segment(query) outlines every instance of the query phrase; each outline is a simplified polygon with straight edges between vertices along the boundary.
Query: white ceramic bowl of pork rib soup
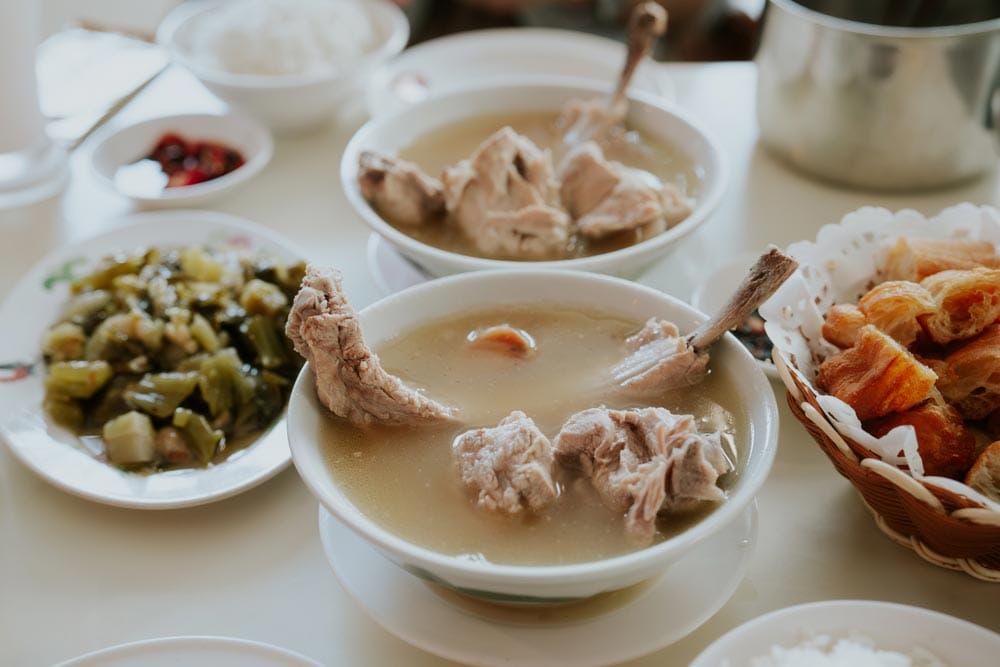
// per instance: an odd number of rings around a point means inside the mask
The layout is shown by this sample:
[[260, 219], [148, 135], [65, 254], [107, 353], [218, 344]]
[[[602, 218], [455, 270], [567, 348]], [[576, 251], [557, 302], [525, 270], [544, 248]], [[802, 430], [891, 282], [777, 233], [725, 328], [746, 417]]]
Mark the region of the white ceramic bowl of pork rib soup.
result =
[[355, 211], [374, 231], [408, 258], [436, 277], [477, 270], [524, 267], [581, 270], [633, 278], [668, 253], [683, 238], [708, 219], [720, 201], [726, 186], [725, 160], [718, 142], [693, 118], [655, 95], [640, 90], [629, 93], [629, 111], [625, 124], [658, 144], [676, 149], [678, 154], [692, 163], [697, 182], [693, 210], [689, 216], [668, 230], [632, 245], [606, 253], [551, 261], [517, 261], [483, 258], [442, 249], [423, 242], [401, 231], [384, 220], [362, 195], [358, 183], [359, 157], [364, 150], [396, 155], [421, 138], [438, 132], [449, 126], [482, 117], [531, 112], [552, 112], [553, 118], [569, 100], [606, 97], [612, 83], [583, 82], [578, 79], [555, 78], [520, 83], [511, 81], [464, 88], [433, 97], [398, 112], [371, 120], [354, 135], [343, 153], [341, 165], [341, 180], [348, 199]]
[[[564, 602], [630, 586], [662, 574], [669, 566], [721, 531], [738, 530], [739, 520], [761, 487], [773, 463], [777, 442], [778, 412], [771, 386], [747, 350], [729, 333], [712, 350], [711, 373], [721, 375], [724, 386], [733, 391], [731, 403], [743, 411], [747, 430], [735, 477], [724, 500], [711, 513], [679, 533], [649, 547], [610, 558], [563, 565], [503, 565], [459, 555], [447, 555], [410, 542], [384, 528], [353, 503], [330, 470], [330, 443], [324, 440], [324, 425], [333, 418], [317, 400], [313, 373], [307, 364], [292, 391], [288, 412], [288, 433], [294, 464], [310, 490], [333, 515], [406, 572], [473, 596], [516, 603], [543, 603]], [[363, 309], [360, 315], [365, 338], [375, 352], [404, 333], [434, 321], [507, 304], [572, 307], [620, 316], [640, 323], [653, 316], [674, 321], [682, 332], [691, 331], [706, 317], [688, 305], [662, 292], [617, 278], [590, 273], [527, 269], [458, 274], [410, 288]], [[534, 407], [526, 404], [521, 409], [530, 416]]]

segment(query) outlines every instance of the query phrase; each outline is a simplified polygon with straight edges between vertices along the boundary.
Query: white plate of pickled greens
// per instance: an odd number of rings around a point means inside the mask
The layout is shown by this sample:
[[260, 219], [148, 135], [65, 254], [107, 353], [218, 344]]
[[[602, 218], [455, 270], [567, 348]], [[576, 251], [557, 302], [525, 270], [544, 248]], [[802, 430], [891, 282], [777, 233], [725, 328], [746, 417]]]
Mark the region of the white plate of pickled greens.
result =
[[5, 322], [5, 347], [0, 353], [0, 436], [23, 463], [60, 489], [84, 498], [124, 508], [163, 509], [198, 505], [234, 495], [271, 478], [291, 461], [283, 422], [288, 396], [301, 363], [284, 334], [284, 320], [304, 270], [301, 253], [274, 233], [240, 218], [203, 211], [164, 211], [132, 215], [118, 221], [112, 232], [51, 253], [20, 281], [0, 308], [0, 321]]

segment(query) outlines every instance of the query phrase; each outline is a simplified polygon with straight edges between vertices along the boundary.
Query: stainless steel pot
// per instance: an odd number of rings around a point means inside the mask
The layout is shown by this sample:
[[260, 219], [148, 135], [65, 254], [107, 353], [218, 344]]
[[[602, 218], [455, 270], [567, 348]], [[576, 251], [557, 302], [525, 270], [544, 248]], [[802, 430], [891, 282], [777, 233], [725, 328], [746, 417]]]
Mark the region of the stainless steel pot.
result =
[[[937, 1], [847, 0], [770, 0], [756, 61], [759, 69], [757, 109], [762, 141], [776, 154], [812, 175], [852, 186], [877, 189], [911, 189], [941, 186], [966, 180], [991, 168], [997, 160], [995, 127], [1000, 97], [1000, 3], [984, 0]], [[881, 25], [877, 23], [902, 23], [910, 25]]]

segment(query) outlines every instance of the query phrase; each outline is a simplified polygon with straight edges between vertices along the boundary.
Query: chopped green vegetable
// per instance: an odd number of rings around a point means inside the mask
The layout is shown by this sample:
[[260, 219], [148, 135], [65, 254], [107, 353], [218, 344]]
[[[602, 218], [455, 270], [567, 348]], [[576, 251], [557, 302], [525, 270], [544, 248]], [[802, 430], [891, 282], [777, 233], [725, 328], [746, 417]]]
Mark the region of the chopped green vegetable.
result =
[[155, 417], [166, 418], [171, 416], [175, 410], [194, 390], [198, 383], [199, 376], [197, 372], [168, 372], [156, 374], [147, 374], [134, 386], [124, 392], [124, 400], [129, 407], [135, 410], [140, 410]]
[[149, 462], [155, 459], [155, 433], [149, 416], [141, 413], [132, 411], [105, 423], [102, 432], [102, 436], [108, 458], [111, 462], [118, 464], [136, 464]]
[[[86, 436], [103, 432], [106, 425], [117, 440], [109, 446], [109, 456], [116, 464], [133, 471], [152, 471], [176, 466], [205, 465], [218, 453], [220, 442], [248, 442], [281, 414], [301, 361], [282, 330], [289, 305], [304, 275], [305, 263], [291, 265], [228, 248], [220, 250], [192, 246], [166, 250], [145, 249], [108, 256], [71, 285], [72, 296], [62, 317], [46, 333], [40, 344], [48, 369], [44, 406], [51, 419]], [[154, 433], [154, 453], [146, 460], [149, 432]], [[140, 438], [136, 443], [125, 443], [126, 438]]]
[[306, 266], [305, 262], [298, 262], [290, 266], [278, 265], [276, 273], [278, 282], [290, 298], [298, 291], [305, 276]]
[[222, 346], [220, 339], [208, 321], [201, 314], [195, 314], [189, 327], [190, 333], [200, 346], [204, 350], [211, 353], [218, 351]]
[[224, 274], [224, 267], [202, 248], [197, 246], [191, 246], [181, 251], [180, 256], [181, 270], [189, 277], [196, 281], [215, 282], [220, 281]]
[[79, 402], [67, 397], [63, 397], [56, 394], [48, 393], [44, 399], [43, 406], [48, 415], [57, 423], [67, 428], [74, 430], [78, 430], [82, 428], [84, 423], [84, 417], [83, 410]]
[[269, 385], [273, 385], [279, 387], [288, 387], [291, 383], [289, 379], [277, 373], [265, 369], [260, 376], [262, 382]]
[[53, 363], [49, 367], [49, 372], [45, 382], [47, 391], [66, 397], [77, 398], [91, 398], [112, 376], [111, 366], [105, 361], [70, 361]]
[[175, 371], [179, 372], [200, 371], [203, 363], [209, 358], [209, 355], [203, 353], [199, 353], [185, 358], [180, 363], [176, 364]]
[[249, 340], [254, 348], [261, 366], [265, 369], [277, 369], [287, 362], [284, 345], [279, 338], [279, 334], [270, 320], [262, 315], [255, 315], [243, 323], [240, 330]]
[[94, 360], [119, 361], [127, 360], [145, 352], [158, 352], [162, 346], [165, 326], [162, 322], [153, 320], [149, 315], [133, 308], [130, 312], [113, 315], [102, 322], [91, 335], [85, 347], [85, 355], [87, 359]]
[[188, 409], [178, 408], [174, 413], [172, 424], [183, 431], [187, 437], [198, 459], [203, 465], [209, 463], [214, 456], [216, 451], [224, 436], [221, 430], [212, 429], [205, 417]]
[[239, 303], [248, 315], [262, 315], [273, 316], [288, 304], [288, 299], [279, 286], [259, 279], [253, 279], [246, 284], [240, 297]]
[[63, 315], [63, 320], [78, 324], [88, 331], [99, 321], [106, 310], [111, 307], [113, 298], [111, 292], [104, 290], [95, 290], [80, 293], [71, 299]]
[[123, 275], [138, 273], [145, 264], [152, 259], [150, 254], [156, 251], [150, 251], [129, 255], [116, 255], [105, 258], [93, 272], [73, 282], [70, 289], [75, 293], [92, 290], [102, 290], [111, 287], [114, 279]]
[[53, 361], [61, 361], [78, 360], [83, 357], [87, 336], [79, 325], [68, 322], [63, 322], [50, 329], [43, 338], [42, 347], [43, 354]]
[[236, 403], [245, 402], [252, 398], [254, 389], [252, 380], [243, 373], [242, 364], [235, 349], [225, 348], [203, 361], [198, 385], [201, 396], [209, 408], [210, 414], [214, 417], [233, 408]]

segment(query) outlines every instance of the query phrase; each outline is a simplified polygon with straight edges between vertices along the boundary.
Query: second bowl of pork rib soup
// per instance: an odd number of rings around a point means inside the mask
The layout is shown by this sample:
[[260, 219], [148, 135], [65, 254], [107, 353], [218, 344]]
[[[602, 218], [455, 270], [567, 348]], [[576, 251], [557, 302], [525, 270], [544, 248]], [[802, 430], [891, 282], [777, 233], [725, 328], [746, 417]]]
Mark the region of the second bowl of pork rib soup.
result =
[[606, 83], [556, 79], [548, 82], [507, 83], [463, 89], [429, 99], [391, 115], [371, 120], [356, 133], [344, 151], [341, 166], [342, 185], [353, 208], [376, 233], [407, 257], [435, 276], [485, 269], [523, 267], [562, 268], [633, 277], [669, 252], [678, 241], [711, 216], [725, 188], [725, 165], [718, 144], [700, 124], [658, 97], [637, 91], [611, 106]]
[[290, 317], [289, 334], [309, 361], [294, 386], [288, 412], [288, 435], [294, 463], [308, 487], [330, 513], [405, 571], [475, 597], [521, 603], [562, 603], [625, 587], [656, 576], [718, 532], [735, 529], [759, 490], [773, 462], [777, 435], [777, 406], [768, 381], [747, 351], [728, 333], [712, 346], [707, 359], [683, 345], [684, 336], [703, 322], [705, 316], [672, 296], [622, 279], [592, 273], [529, 269], [456, 274], [403, 291], [354, 313], [335, 272], [312, 268]]

